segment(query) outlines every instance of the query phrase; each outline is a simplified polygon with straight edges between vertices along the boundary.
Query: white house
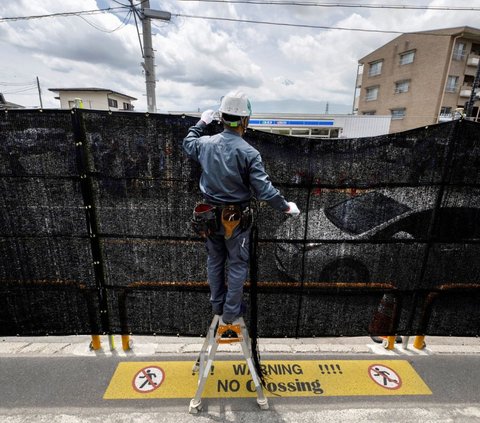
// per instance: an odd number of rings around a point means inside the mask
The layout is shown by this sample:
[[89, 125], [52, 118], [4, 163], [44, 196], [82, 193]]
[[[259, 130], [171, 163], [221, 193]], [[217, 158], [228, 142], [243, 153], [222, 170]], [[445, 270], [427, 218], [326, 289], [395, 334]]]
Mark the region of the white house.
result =
[[59, 94], [55, 98], [60, 100], [60, 105], [61, 109], [70, 109], [74, 107], [78, 107], [79, 99], [82, 102], [83, 108], [99, 110], [113, 110], [111, 111], [125, 110], [132, 111], [135, 107], [130, 103], [138, 99], [112, 90], [100, 88], [90, 88], [50, 88], [48, 90]]

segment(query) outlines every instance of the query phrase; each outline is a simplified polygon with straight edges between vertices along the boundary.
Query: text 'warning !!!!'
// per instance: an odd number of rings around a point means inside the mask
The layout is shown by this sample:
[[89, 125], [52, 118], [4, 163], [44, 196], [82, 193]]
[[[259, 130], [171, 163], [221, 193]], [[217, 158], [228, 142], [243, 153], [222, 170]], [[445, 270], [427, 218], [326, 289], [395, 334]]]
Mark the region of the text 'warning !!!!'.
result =
[[[432, 395], [431, 391], [409, 363], [404, 360], [321, 360], [269, 361], [265, 360], [262, 365], [269, 392], [265, 391], [267, 396], [293, 397], [338, 396], [350, 396], [365, 395], [369, 396], [400, 395]], [[197, 386], [198, 374], [192, 374], [193, 362], [179, 361], [166, 361], [162, 362], [123, 362], [119, 364], [104, 395], [105, 399], [190, 398], [194, 396]], [[256, 397], [256, 391], [246, 363], [241, 361], [215, 361], [202, 396], [206, 398], [241, 397]]]

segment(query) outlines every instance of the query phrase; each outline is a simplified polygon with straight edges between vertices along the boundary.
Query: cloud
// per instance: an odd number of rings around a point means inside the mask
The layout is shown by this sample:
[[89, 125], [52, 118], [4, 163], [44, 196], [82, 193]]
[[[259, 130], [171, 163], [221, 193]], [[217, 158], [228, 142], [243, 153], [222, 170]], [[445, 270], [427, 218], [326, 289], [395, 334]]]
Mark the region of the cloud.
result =
[[[290, 102], [297, 107], [302, 101], [306, 104], [352, 104], [355, 78], [359, 59], [394, 38], [394, 34], [314, 29], [196, 19], [187, 16], [208, 16], [335, 27], [393, 30], [404, 32], [468, 25], [478, 27], [476, 13], [456, 11], [369, 9], [358, 6], [358, 0], [344, 0], [342, 4], [349, 3], [358, 7], [310, 7], [263, 4], [252, 5], [227, 3], [181, 2], [174, 0], [150, 0], [151, 8], [173, 12], [171, 22], [153, 21], [153, 44], [156, 51], [157, 105], [160, 110], [198, 110], [217, 104], [220, 97], [233, 88], [243, 89], [251, 98], [254, 104], [278, 104], [281, 108]], [[0, 23], [0, 43], [4, 59], [0, 73], [0, 81], [34, 81], [35, 76], [39, 76], [44, 92], [44, 105], [57, 108], [59, 104], [46, 89], [50, 87], [94, 86], [112, 89], [139, 98], [135, 105], [137, 110], [146, 110], [144, 73], [140, 64], [142, 60], [137, 30], [133, 19], [124, 27], [109, 33], [100, 30], [111, 30], [120, 26], [128, 10], [120, 10], [113, 13], [84, 16], [88, 23], [77, 17], [63, 17]], [[37, 15], [67, 11], [90, 10], [99, 7], [119, 7], [114, 0], [61, 0], [46, 0], [38, 1], [18, 0], [0, 3], [0, 16]], [[28, 106], [38, 104], [38, 93], [33, 90], [7, 96], [7, 100]], [[418, 0], [415, 5], [453, 6], [448, 0]], [[469, 0], [457, 0], [455, 6], [472, 6]], [[367, 4], [384, 4], [385, 0], [370, 0]], [[408, 0], [397, 0], [395, 4], [413, 4]]]
[[225, 90], [239, 85], [251, 88], [257, 88], [262, 84], [261, 67], [254, 63], [248, 55], [242, 50], [231, 36], [225, 32], [212, 29], [211, 25], [198, 21], [184, 23], [182, 27], [165, 35], [156, 35], [154, 42], [156, 49], [157, 76], [169, 79], [176, 82], [182, 82], [198, 87], [204, 87]]

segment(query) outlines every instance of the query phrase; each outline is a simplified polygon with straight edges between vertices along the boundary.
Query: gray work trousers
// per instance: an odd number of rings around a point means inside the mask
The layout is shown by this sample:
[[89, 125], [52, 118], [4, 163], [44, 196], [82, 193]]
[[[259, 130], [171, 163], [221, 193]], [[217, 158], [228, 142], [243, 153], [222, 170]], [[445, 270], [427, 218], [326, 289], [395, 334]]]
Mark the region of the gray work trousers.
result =
[[248, 275], [249, 265], [250, 235], [250, 228], [243, 231], [237, 226], [231, 238], [227, 240], [224, 237], [224, 228], [220, 224], [220, 229], [207, 238], [206, 245], [208, 254], [207, 265], [207, 272], [211, 295], [210, 300], [212, 307], [214, 313], [222, 315], [225, 322], [230, 322], [244, 313], [243, 299], [243, 287]]

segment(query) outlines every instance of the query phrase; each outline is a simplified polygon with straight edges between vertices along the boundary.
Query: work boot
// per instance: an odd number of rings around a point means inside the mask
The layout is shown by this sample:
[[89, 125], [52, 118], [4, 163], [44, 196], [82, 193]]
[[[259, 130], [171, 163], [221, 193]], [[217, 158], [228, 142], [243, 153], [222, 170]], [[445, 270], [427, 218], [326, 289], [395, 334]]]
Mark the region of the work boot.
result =
[[[238, 336], [236, 332], [231, 329], [229, 329], [223, 333], [221, 337], [224, 338], [238, 338]], [[219, 326], [226, 326], [236, 324], [239, 322], [237, 320], [231, 321], [224, 321], [223, 317], [222, 317], [219, 322]]]
[[224, 338], [238, 338], [238, 334], [234, 331], [230, 329], [223, 333], [221, 337]]

